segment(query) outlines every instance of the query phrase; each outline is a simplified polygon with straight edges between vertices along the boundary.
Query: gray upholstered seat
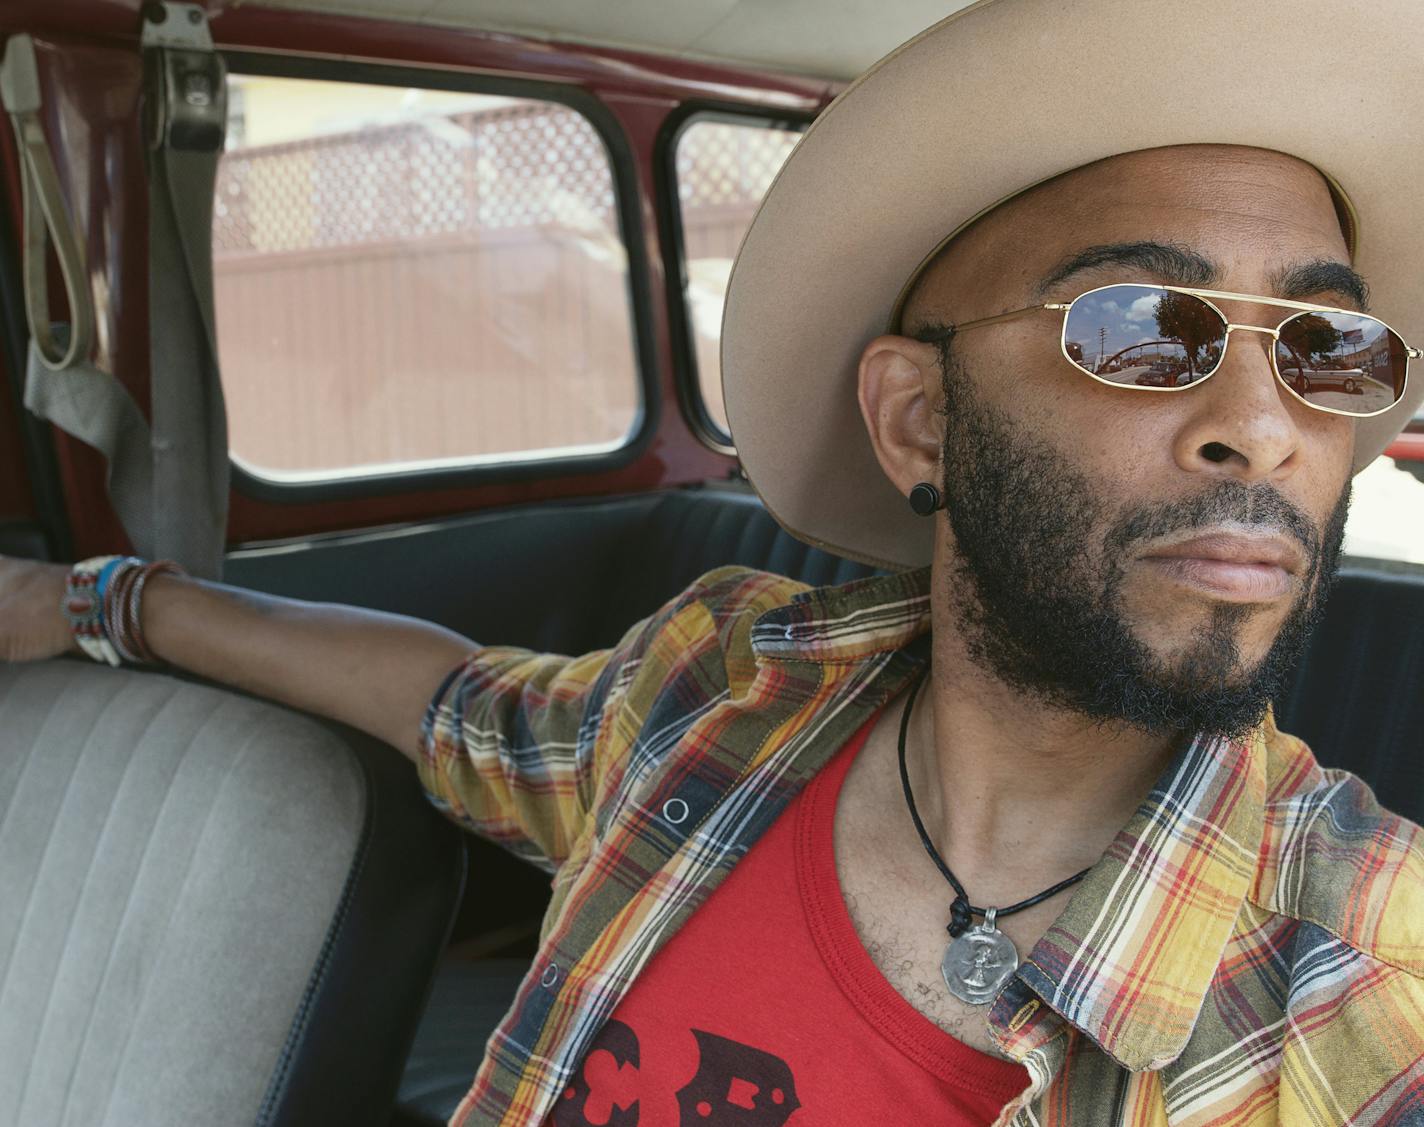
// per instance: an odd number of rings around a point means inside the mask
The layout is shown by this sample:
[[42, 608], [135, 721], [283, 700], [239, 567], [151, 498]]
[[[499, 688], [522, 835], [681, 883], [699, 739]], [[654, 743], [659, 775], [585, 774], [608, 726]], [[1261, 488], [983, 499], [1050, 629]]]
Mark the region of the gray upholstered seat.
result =
[[422, 801], [412, 773], [396, 754], [353, 733], [262, 702], [168, 677], [62, 661], [30, 666], [0, 666], [0, 1124], [172, 1127], [386, 1122], [399, 1073], [460, 889], [462, 855], [456, 833]]

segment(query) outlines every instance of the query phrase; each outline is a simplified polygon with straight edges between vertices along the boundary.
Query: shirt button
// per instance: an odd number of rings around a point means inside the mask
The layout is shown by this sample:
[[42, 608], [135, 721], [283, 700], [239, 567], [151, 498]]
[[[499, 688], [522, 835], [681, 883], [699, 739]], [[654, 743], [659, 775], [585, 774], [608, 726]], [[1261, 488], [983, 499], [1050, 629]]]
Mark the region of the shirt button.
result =
[[673, 798], [666, 801], [662, 809], [662, 815], [667, 822], [672, 825], [680, 825], [686, 820], [690, 812], [688, 804], [680, 798]]
[[546, 988], [553, 988], [559, 978], [559, 969], [557, 965], [551, 962], [545, 969], [540, 980], [541, 985]]

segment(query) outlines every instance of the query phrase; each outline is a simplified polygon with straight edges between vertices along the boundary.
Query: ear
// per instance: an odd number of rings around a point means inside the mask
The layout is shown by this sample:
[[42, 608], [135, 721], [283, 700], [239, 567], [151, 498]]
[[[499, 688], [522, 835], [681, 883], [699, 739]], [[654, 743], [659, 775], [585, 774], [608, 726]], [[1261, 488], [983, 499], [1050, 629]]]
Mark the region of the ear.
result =
[[937, 348], [904, 336], [886, 335], [873, 339], [862, 352], [858, 374], [858, 394], [860, 407], [874, 451], [885, 474], [902, 494], [907, 496], [915, 484], [925, 480], [939, 488], [941, 481], [942, 418], [937, 410], [942, 394]]

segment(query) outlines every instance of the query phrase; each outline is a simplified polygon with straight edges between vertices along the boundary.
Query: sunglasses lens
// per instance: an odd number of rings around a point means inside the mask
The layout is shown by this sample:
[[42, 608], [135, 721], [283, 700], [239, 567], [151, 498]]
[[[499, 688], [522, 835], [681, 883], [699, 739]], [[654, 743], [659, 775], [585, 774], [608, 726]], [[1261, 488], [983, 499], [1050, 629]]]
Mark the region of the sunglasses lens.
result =
[[1373, 317], [1344, 313], [1307, 312], [1293, 317], [1282, 326], [1276, 346], [1277, 367], [1288, 386], [1309, 404], [1352, 414], [1372, 415], [1390, 407], [1403, 396], [1407, 358], [1403, 341], [1387, 326]]
[[1073, 302], [1065, 322], [1064, 347], [1069, 359], [1084, 371], [1107, 382], [1127, 386], [1168, 389], [1187, 387], [1211, 374], [1220, 361], [1225, 346], [1226, 326], [1220, 315], [1201, 299], [1152, 285], [1112, 285], [1083, 294]]

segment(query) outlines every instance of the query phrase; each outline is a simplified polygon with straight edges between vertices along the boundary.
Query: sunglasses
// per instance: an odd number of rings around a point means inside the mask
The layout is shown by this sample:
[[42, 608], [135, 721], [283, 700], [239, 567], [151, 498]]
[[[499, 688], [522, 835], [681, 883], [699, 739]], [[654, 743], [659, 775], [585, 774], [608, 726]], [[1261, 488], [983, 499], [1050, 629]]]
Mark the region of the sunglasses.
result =
[[[1219, 369], [1232, 330], [1265, 333], [1273, 338], [1272, 360], [1277, 378], [1298, 400], [1319, 411], [1359, 418], [1382, 414], [1404, 396], [1409, 360], [1424, 356], [1421, 350], [1409, 347], [1386, 323], [1366, 314], [1273, 298], [1175, 286], [1112, 284], [1085, 292], [1067, 303], [1046, 303], [971, 321], [919, 338], [931, 342], [1040, 310], [1063, 311], [1061, 352], [1080, 371], [1110, 386], [1152, 391], [1179, 391], [1200, 384]], [[1210, 299], [1245, 301], [1297, 310], [1273, 328], [1232, 323]]]

